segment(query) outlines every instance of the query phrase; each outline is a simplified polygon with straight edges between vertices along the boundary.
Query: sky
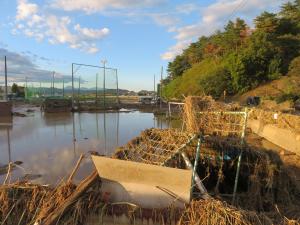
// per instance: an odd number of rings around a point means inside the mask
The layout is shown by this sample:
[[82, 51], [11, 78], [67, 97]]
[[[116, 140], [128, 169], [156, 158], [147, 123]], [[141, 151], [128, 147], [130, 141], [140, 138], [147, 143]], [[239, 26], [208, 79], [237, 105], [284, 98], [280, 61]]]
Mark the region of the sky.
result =
[[[23, 81], [25, 76], [33, 80], [45, 81], [50, 79], [54, 70], [56, 77], [67, 78], [71, 75], [71, 63], [81, 63], [102, 66], [103, 59], [107, 62], [106, 67], [118, 68], [119, 88], [138, 91], [143, 89], [152, 90], [154, 74], [158, 82], [163, 66], [163, 76], [167, 75], [166, 69], [169, 62], [192, 42], [196, 40], [203, 35], [210, 35], [218, 30], [222, 30], [228, 21], [240, 17], [252, 26], [254, 17], [264, 11], [275, 12], [279, 10], [281, 5], [289, 0], [202, 0], [196, 1], [186, 0], [68, 0], [0, 0], [0, 81], [3, 80], [4, 62], [4, 56], [7, 55], [7, 66], [10, 81]], [[92, 78], [97, 71], [89, 71], [82, 68], [76, 68], [84, 78], [86, 72]]]

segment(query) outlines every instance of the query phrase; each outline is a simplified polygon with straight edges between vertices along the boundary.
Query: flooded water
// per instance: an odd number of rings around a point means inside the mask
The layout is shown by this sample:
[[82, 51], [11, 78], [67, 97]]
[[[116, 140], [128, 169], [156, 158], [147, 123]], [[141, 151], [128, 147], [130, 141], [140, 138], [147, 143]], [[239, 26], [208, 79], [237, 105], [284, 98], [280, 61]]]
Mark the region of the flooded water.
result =
[[[4, 165], [10, 162], [20, 161], [24, 162], [13, 170], [12, 180], [22, 179], [26, 174], [30, 174], [35, 182], [50, 184], [54, 184], [69, 176], [81, 153], [87, 153], [90, 151], [96, 151], [104, 155], [111, 155], [118, 146], [126, 144], [129, 140], [138, 135], [143, 129], [154, 127], [164, 128], [168, 126], [167, 122], [155, 117], [152, 113], [145, 113], [136, 111], [130, 112], [83, 113], [75, 113], [45, 114], [36, 109], [32, 112], [28, 113], [26, 117], [13, 117], [11, 126], [8, 121], [0, 121], [0, 153], [0, 165]], [[79, 181], [93, 170], [93, 164], [87, 156], [82, 163], [80, 168], [74, 181]], [[5, 173], [0, 176], [0, 182], [4, 180]]]

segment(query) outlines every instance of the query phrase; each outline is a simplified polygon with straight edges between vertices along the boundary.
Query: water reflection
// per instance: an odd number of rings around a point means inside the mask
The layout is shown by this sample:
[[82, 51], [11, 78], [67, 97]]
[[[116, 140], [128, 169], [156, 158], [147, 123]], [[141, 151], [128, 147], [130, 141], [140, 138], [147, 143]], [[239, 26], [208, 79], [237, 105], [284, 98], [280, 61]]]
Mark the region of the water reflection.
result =
[[[12, 118], [13, 117], [4, 117], [0, 118], [0, 132], [5, 130], [6, 134], [6, 140], [7, 146], [8, 158], [7, 163], [11, 162], [11, 146], [10, 135], [10, 131], [12, 128], [12, 123], [13, 125]], [[5, 138], [1, 138], [0, 136], [0, 144], [2, 140], [4, 141]], [[1, 167], [1, 163], [0, 165]]]
[[[2, 122], [0, 128], [0, 165], [5, 165], [12, 161], [23, 161], [22, 168], [14, 170], [12, 179], [15, 180], [24, 176], [25, 173], [38, 175], [42, 175], [41, 177], [37, 176], [36, 182], [54, 184], [69, 174], [81, 153], [87, 153], [90, 151], [96, 151], [104, 155], [111, 155], [119, 145], [123, 145], [136, 136], [143, 130], [147, 128], [156, 127], [163, 128], [168, 126], [168, 122], [160, 118], [154, 117], [152, 113], [132, 112], [100, 113], [76, 113], [44, 114], [37, 110], [31, 116], [25, 117], [14, 117], [14, 120], [6, 121]], [[75, 180], [80, 180], [93, 170], [93, 166], [88, 157], [82, 163], [81, 167]], [[0, 182], [3, 181], [4, 176], [0, 176]]]

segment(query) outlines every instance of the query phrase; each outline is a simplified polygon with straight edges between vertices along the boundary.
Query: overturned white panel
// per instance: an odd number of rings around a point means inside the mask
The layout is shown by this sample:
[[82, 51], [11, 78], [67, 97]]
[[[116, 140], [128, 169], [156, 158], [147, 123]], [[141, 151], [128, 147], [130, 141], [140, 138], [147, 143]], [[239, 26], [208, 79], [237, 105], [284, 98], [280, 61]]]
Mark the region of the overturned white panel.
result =
[[108, 158], [97, 156], [92, 156], [93, 161], [102, 180], [102, 191], [110, 193], [110, 202], [127, 202], [135, 204], [143, 208], [164, 208], [173, 204], [177, 207], [184, 207], [184, 203], [189, 203], [190, 199], [190, 194], [192, 171], [165, 167], [134, 162]]

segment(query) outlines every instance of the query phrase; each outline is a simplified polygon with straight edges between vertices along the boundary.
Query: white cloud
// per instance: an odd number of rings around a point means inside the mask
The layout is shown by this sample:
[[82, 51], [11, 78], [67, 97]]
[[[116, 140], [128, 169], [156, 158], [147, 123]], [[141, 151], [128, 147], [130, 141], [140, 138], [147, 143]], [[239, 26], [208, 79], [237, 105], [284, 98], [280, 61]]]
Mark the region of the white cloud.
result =
[[81, 24], [76, 24], [74, 27], [74, 28], [78, 33], [87, 38], [94, 39], [102, 38], [106, 36], [110, 33], [110, 30], [107, 28], [99, 29], [83, 28], [79, 25]]
[[161, 14], [149, 14], [149, 16], [153, 19], [155, 23], [161, 26], [173, 27], [177, 25], [180, 21], [181, 20], [177, 17], [171, 15]]
[[12, 30], [12, 34], [16, 35], [22, 33], [28, 37], [34, 38], [38, 41], [41, 41], [45, 39], [51, 44], [65, 44], [74, 49], [79, 49], [82, 51], [89, 53], [95, 53], [99, 51], [96, 45], [97, 42], [107, 36], [110, 32], [109, 28], [95, 29], [83, 27], [79, 24], [73, 25], [71, 18], [67, 16], [57, 16], [53, 14], [49, 14], [45, 13], [35, 4], [30, 3], [26, 0], [19, 0], [17, 8], [16, 22], [15, 26]]
[[186, 48], [189, 45], [190, 41], [191, 40], [186, 40], [188, 41], [178, 41], [174, 46], [170, 47], [168, 51], [161, 55], [161, 58], [164, 60], [171, 60], [177, 55], [181, 53], [182, 49]]
[[[202, 16], [199, 18], [199, 22], [171, 30], [175, 33], [176, 44], [168, 49], [165, 53], [161, 55], [161, 58], [165, 60], [172, 60], [176, 55], [181, 54], [183, 50], [192, 42], [197, 38], [201, 36], [206, 36], [211, 34], [217, 30], [222, 29], [224, 25], [229, 21], [227, 20], [232, 20], [239, 16], [243, 16], [244, 19], [248, 19], [251, 18], [250, 21], [257, 15], [261, 12], [265, 10], [271, 10], [273, 11], [280, 6], [283, 2], [287, 2], [289, 0], [279, 0], [274, 3], [274, 0], [250, 0], [252, 1], [244, 0], [217, 0], [216, 2], [206, 7], [199, 9], [199, 13]], [[188, 7], [188, 5], [185, 10], [191, 10], [194, 8], [192, 6]]]
[[176, 11], [179, 13], [188, 14], [193, 12], [197, 10], [199, 10], [199, 6], [197, 4], [191, 3], [187, 3], [183, 4], [176, 6]]
[[87, 13], [91, 13], [103, 11], [107, 9], [124, 9], [142, 7], [149, 7], [161, 4], [167, 1], [165, 0], [54, 0], [53, 4], [52, 5], [53, 7], [62, 9], [68, 11], [83, 11]]
[[29, 3], [25, 0], [20, 0], [18, 1], [17, 12], [16, 19], [18, 20], [22, 20], [29, 17], [30, 16], [36, 13], [38, 9], [38, 6], [35, 4]]

